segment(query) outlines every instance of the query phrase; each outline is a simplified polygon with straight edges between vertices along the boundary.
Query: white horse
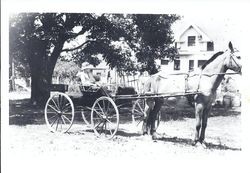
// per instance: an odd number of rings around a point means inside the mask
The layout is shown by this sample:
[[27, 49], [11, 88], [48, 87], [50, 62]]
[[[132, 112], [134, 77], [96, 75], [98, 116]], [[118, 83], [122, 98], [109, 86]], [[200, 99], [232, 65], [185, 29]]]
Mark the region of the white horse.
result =
[[[238, 51], [234, 49], [232, 44], [230, 41], [229, 45], [229, 49], [224, 52], [219, 52], [213, 55], [202, 67], [200, 72], [195, 74], [190, 74], [188, 78], [185, 79], [185, 76], [169, 76], [165, 77], [161, 72], [151, 76], [147, 82], [146, 91], [155, 94], [163, 93], [186, 92], [198, 92], [194, 96], [195, 107], [196, 127], [196, 131], [195, 135], [194, 144], [198, 142], [203, 143], [205, 136], [205, 130], [207, 125], [207, 121], [211, 108], [213, 102], [216, 97], [216, 91], [221, 82], [225, 75], [228, 69], [235, 71], [237, 73], [241, 73], [241, 69], [240, 56], [238, 55]], [[147, 99], [147, 104], [146, 111], [147, 115], [143, 124], [143, 133], [146, 133], [150, 128], [150, 132], [154, 139], [156, 137], [156, 133], [155, 123], [156, 117], [161, 107], [164, 102], [163, 98]]]

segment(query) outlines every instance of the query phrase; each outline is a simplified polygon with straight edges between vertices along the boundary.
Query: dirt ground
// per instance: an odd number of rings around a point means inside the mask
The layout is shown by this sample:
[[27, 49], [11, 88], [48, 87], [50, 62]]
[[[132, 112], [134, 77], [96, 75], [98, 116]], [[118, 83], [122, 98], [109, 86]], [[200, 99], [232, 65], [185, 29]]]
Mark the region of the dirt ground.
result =
[[[124, 121], [119, 125], [119, 129], [116, 136], [112, 140], [107, 140], [103, 138], [97, 138], [87, 125], [86, 126], [79, 115], [69, 132], [65, 134], [56, 134], [49, 131], [45, 123], [43, 116], [43, 109], [25, 107], [25, 104], [21, 104], [20, 100], [11, 100], [10, 107], [9, 146], [9, 155], [13, 158], [13, 162], [17, 162], [23, 167], [22, 163], [31, 162], [35, 162], [33, 166], [38, 164], [35, 160], [39, 161], [43, 160], [56, 171], [61, 170], [61, 166], [56, 170], [55, 165], [66, 162], [70, 164], [79, 163], [79, 159], [87, 163], [92, 166], [92, 160], [106, 160], [99, 165], [106, 165], [106, 161], [117, 162], [120, 160], [124, 162], [133, 160], [133, 165], [137, 160], [139, 164], [153, 160], [167, 161], [170, 159], [170, 163], [177, 158], [185, 158], [190, 161], [190, 159], [203, 158], [213, 161], [213, 158], [240, 158], [241, 152], [241, 122], [240, 109], [232, 109], [228, 110], [216, 108], [212, 110], [212, 114], [208, 121], [208, 125], [206, 135], [207, 149], [200, 146], [192, 146], [192, 140], [194, 137], [194, 131], [195, 121], [192, 108], [188, 108], [178, 109], [171, 107], [163, 108], [162, 113], [164, 115], [157, 131], [161, 136], [158, 140], [152, 140], [150, 136], [142, 136], [140, 133], [141, 128], [134, 125], [129, 121]], [[14, 170], [19, 168], [12, 167]], [[22, 169], [26, 170], [27, 166]], [[22, 103], [26, 102], [22, 99]]]

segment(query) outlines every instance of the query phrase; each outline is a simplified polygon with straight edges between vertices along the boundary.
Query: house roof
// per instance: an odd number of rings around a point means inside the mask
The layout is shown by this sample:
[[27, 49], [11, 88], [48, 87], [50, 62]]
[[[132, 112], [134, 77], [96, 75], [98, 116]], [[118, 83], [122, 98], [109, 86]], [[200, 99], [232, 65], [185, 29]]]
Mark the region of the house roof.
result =
[[182, 33], [179, 37], [177, 41], [177, 42], [181, 42], [182, 39], [181, 39], [184, 34], [190, 29], [192, 28], [200, 35], [202, 35], [202, 40], [206, 42], [212, 41], [212, 40], [202, 29], [197, 26], [193, 24], [190, 24], [192, 25], [188, 25], [190, 26], [183, 32]]

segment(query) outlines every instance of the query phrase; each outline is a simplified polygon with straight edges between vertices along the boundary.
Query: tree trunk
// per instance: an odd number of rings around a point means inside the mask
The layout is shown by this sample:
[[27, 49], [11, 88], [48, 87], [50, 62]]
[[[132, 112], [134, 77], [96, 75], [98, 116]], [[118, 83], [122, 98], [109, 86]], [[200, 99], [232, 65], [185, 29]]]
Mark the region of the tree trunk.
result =
[[37, 44], [33, 43], [33, 47], [36, 47], [33, 49], [35, 49], [30, 57], [30, 61], [29, 61], [31, 72], [31, 102], [34, 104], [41, 105], [39, 106], [44, 106], [46, 102], [50, 95], [50, 88], [52, 81], [52, 77], [56, 62], [59, 56], [63, 46], [64, 41], [58, 42], [58, 43], [54, 49], [50, 57], [46, 54], [46, 50], [48, 47], [48, 43], [44, 41], [38, 41]]

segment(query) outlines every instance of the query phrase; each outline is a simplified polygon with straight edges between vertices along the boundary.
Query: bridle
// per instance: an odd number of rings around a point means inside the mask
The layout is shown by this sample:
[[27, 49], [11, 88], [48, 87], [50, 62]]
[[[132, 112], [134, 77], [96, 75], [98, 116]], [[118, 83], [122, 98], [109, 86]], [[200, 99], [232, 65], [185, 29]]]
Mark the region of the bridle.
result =
[[[236, 71], [235, 74], [241, 74], [241, 66], [238, 64], [234, 58], [232, 51], [230, 54], [230, 59], [229, 66], [233, 67], [231, 66], [233, 66], [232, 63], [233, 61], [235, 63], [238, 68], [239, 69], [240, 69], [237, 73]], [[235, 52], [235, 51], [234, 50], [234, 52]]]

